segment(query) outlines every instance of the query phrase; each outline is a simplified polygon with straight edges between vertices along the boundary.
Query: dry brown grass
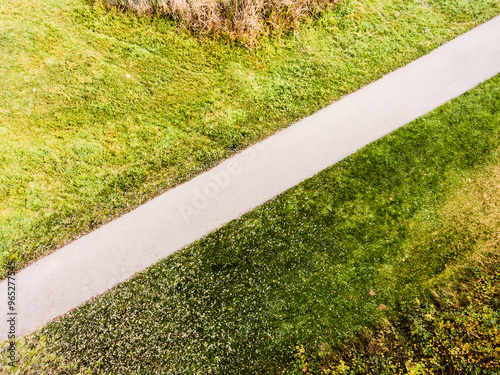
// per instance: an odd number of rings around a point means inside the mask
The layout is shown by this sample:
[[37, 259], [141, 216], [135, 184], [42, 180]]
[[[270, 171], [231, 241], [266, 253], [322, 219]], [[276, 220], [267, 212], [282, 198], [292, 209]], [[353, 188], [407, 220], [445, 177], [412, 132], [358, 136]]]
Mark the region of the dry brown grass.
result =
[[123, 10], [131, 10], [141, 16], [148, 16], [153, 14], [168, 15], [177, 20], [182, 27], [191, 31], [198, 35], [221, 34], [232, 40], [239, 40], [248, 45], [254, 45], [260, 34], [265, 33], [282, 32], [292, 29], [297, 26], [300, 21], [307, 17], [315, 16], [327, 8], [334, 6], [343, 0], [108, 0], [108, 4]]

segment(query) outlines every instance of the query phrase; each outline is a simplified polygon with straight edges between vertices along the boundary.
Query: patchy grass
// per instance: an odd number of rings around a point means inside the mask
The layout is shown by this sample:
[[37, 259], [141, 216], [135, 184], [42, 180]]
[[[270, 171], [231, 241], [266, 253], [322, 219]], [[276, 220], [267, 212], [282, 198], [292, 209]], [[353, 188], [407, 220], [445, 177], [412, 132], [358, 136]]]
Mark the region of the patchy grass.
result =
[[459, 34], [500, 13], [499, 0], [435, 0], [426, 2], [411, 0], [352, 0], [312, 22], [303, 24], [292, 34], [262, 40], [261, 47], [251, 51], [223, 40], [199, 40], [180, 30], [175, 22], [156, 17], [144, 18], [109, 11], [83, 0], [53, 0], [47, 1], [7, 0], [0, 3], [0, 53], [4, 57], [0, 72], [3, 88], [0, 92], [0, 269], [5, 277], [7, 261], [15, 259], [17, 269], [218, 163], [238, 151], [420, 56]]
[[491, 176], [491, 166], [500, 164], [500, 75], [460, 97], [385, 137], [183, 250], [178, 252], [109, 292], [46, 327], [40, 334], [45, 334], [49, 351], [65, 358], [66, 363], [97, 372], [127, 374], [137, 373], [186, 374], [278, 373], [290, 371], [297, 345], [302, 345], [306, 354], [320, 350], [330, 352], [355, 335], [373, 329], [383, 318], [397, 315], [403, 304], [425, 296], [425, 291], [452, 268], [471, 258], [476, 247], [497, 237], [498, 207], [489, 197], [497, 192], [495, 182], [483, 191], [480, 176]]

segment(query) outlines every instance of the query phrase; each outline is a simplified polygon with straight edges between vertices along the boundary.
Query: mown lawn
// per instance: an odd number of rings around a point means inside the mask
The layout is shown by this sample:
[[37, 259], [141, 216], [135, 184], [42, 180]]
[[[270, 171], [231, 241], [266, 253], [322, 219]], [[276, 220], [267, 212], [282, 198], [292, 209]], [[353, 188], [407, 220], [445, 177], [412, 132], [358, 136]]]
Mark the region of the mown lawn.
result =
[[426, 53], [444, 42], [500, 13], [500, 2], [496, 0], [346, 0], [343, 5], [285, 36], [261, 39], [260, 47], [251, 50], [219, 40], [200, 40], [178, 29], [173, 21], [157, 18], [139, 19], [132, 15], [109, 12], [89, 0], [5, 0], [0, 3], [0, 77], [2, 88], [0, 95], [0, 245], [2, 277], [6, 274], [6, 262], [15, 258], [18, 268], [146, 201], [173, 186], [209, 168], [233, 153], [267, 136], [339, 98]]
[[485, 191], [480, 183], [474, 198], [465, 194], [478, 179], [487, 179], [492, 167], [500, 163], [500, 74], [443, 106], [370, 145], [192, 245], [178, 252], [109, 292], [51, 324], [29, 339], [34, 347], [41, 341], [49, 346], [41, 349], [40, 364], [50, 358], [51, 366], [73, 363], [77, 368], [110, 374], [156, 373], [161, 374], [271, 374], [290, 373], [296, 361], [296, 346], [303, 346], [308, 354], [333, 351], [357, 334], [369, 332], [385, 318], [391, 319], [425, 293], [452, 268], [468, 260], [479, 246], [498, 238], [498, 210], [488, 197], [498, 182]]

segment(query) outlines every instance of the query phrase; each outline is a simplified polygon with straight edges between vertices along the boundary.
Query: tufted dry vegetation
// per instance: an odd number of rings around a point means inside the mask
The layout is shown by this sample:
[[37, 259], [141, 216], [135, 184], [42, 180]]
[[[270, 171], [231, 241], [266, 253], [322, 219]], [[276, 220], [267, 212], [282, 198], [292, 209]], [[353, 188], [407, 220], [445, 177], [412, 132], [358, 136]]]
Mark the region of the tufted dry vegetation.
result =
[[218, 34], [227, 36], [231, 40], [238, 40], [252, 46], [262, 33], [273, 33], [287, 31], [297, 26], [299, 22], [307, 17], [316, 16], [322, 11], [337, 4], [342, 0], [108, 0], [108, 4], [123, 10], [130, 10], [141, 16], [155, 15], [167, 15], [172, 17], [184, 28], [198, 35]]

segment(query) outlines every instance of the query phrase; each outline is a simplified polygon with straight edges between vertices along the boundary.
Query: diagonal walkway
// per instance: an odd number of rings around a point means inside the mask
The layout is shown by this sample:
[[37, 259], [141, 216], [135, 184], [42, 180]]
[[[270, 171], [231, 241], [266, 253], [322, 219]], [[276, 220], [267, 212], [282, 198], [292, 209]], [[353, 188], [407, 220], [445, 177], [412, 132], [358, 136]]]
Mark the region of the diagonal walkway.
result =
[[[18, 335], [29, 332], [80, 305], [196, 240], [344, 158], [364, 146], [460, 95], [500, 72], [500, 15], [492, 20], [459, 37], [421, 58], [350, 95], [254, 146], [241, 152], [212, 169], [148, 202], [135, 210], [103, 226], [22, 270], [15, 277], [17, 295], [16, 326]], [[6, 338], [8, 333], [7, 284], [5, 280], [0, 284], [0, 312], [4, 318], [0, 328], [0, 339]]]

